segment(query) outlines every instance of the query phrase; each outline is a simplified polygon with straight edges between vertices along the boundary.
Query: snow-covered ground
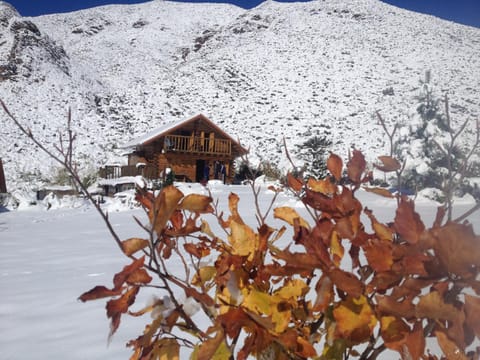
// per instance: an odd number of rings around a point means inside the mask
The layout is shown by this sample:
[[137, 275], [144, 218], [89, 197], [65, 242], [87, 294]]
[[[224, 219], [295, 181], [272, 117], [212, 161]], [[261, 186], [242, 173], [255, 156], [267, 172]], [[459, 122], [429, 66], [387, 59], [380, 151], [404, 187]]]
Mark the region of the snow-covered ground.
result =
[[[127, 340], [135, 338], [141, 333], [145, 324], [144, 319], [123, 317], [119, 330], [108, 345], [109, 322], [106, 317], [104, 300], [83, 303], [77, 300], [80, 294], [99, 284], [110, 285], [114, 274], [122, 269], [128, 262], [117, 247], [92, 205], [78, 203], [74, 208], [70, 202], [67, 209], [60, 206], [47, 211], [41, 206], [0, 213], [0, 337], [1, 359], [8, 360], [35, 359], [127, 359], [131, 353], [125, 346]], [[121, 238], [143, 235], [142, 231], [132, 218], [147, 219], [140, 209], [128, 209], [127, 205], [112, 203], [105, 206], [110, 210], [110, 219]], [[239, 210], [245, 221], [252, 225], [256, 224], [252, 205], [252, 194], [249, 186], [233, 186], [210, 183], [212, 196], [219, 199], [219, 206], [226, 209], [228, 193], [235, 192], [240, 196]], [[393, 221], [395, 206], [393, 201], [361, 191], [357, 194], [363, 205], [373, 210], [380, 221]], [[430, 226], [436, 210], [436, 204], [428, 200], [418, 199], [416, 208], [422, 216], [426, 224]], [[299, 206], [299, 202], [283, 193], [277, 200], [276, 206]], [[179, 184], [180, 189], [185, 193], [207, 191], [200, 184]], [[474, 204], [468, 200], [458, 201], [455, 212], [459, 215]], [[469, 218], [478, 232], [480, 228], [480, 213], [476, 212]], [[266, 204], [273, 194], [265, 188], [260, 193], [262, 203]], [[143, 294], [137, 302], [137, 308], [146, 303], [152, 294]]]

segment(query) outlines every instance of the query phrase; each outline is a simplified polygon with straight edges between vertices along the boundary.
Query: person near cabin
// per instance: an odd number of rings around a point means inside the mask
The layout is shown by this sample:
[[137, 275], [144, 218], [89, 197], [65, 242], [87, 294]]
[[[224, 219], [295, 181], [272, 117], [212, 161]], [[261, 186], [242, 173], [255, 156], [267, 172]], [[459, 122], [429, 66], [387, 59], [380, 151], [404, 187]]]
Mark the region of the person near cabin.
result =
[[221, 174], [220, 167], [221, 169], [220, 162], [217, 160], [215, 160], [214, 165], [214, 179], [219, 179], [219, 175]]
[[208, 163], [206, 163], [204, 169], [204, 181], [207, 182], [209, 181], [210, 173], [210, 167]]
[[172, 141], [169, 137], [165, 137], [164, 142], [164, 149], [165, 151], [174, 150], [174, 147]]

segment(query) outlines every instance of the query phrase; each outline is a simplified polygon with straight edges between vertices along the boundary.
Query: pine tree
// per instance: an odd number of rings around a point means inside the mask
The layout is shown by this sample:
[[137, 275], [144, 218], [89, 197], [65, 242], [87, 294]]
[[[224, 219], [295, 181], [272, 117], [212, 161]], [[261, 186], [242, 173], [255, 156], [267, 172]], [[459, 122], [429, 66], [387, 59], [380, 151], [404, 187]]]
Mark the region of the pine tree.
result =
[[316, 136], [311, 137], [301, 144], [297, 145], [297, 156], [299, 159], [304, 161], [304, 173], [306, 178], [312, 176], [318, 179], [326, 177], [327, 172], [326, 161], [328, 157], [332, 142], [326, 135]]

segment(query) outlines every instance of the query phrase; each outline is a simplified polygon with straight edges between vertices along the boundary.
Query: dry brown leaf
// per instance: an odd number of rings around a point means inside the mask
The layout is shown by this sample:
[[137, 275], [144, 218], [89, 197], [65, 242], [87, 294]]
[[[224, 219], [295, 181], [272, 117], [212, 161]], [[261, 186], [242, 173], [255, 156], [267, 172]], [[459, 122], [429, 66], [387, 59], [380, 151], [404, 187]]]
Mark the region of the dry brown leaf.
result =
[[188, 253], [197, 258], [200, 259], [210, 254], [210, 248], [204, 245], [205, 244], [199, 244], [187, 243], [183, 245], [185, 249]]
[[334, 308], [333, 313], [336, 322], [336, 326], [335, 330], [337, 337], [350, 340], [357, 344], [367, 340], [373, 332], [373, 330], [377, 323], [377, 319], [373, 310], [369, 304], [366, 297], [362, 296], [356, 297], [356, 298], [349, 296], [346, 300], [342, 301]]
[[396, 212], [395, 220], [394, 224], [395, 228], [402, 238], [411, 244], [416, 244], [419, 240], [421, 236], [425, 229], [425, 227], [418, 213], [414, 212], [414, 202], [405, 198], [402, 198]]
[[330, 180], [332, 178], [328, 177], [324, 179], [317, 180], [312, 177], [308, 179], [307, 186], [310, 189], [315, 192], [318, 192], [328, 196], [331, 196], [337, 192], [337, 185]]
[[298, 338], [297, 336], [297, 348], [295, 352], [299, 357], [303, 359], [312, 358], [316, 356], [317, 354], [312, 344], [307, 340], [299, 336]]
[[468, 360], [468, 358], [465, 354], [454, 342], [450, 340], [446, 334], [440, 331], [436, 331], [435, 333], [438, 342], [443, 352], [446, 356], [448, 360]]
[[381, 337], [383, 338], [385, 346], [390, 349], [401, 353], [404, 345], [406, 343], [407, 339], [410, 329], [408, 325], [401, 319], [397, 317], [391, 316], [382, 316], [380, 320]]
[[423, 326], [421, 321], [416, 321], [414, 325], [413, 331], [412, 331], [407, 335], [406, 344], [409, 354], [412, 360], [420, 360], [424, 354], [425, 350], [426, 342], [424, 334]]
[[115, 296], [121, 294], [122, 290], [121, 288], [117, 289], [109, 289], [104, 286], [95, 286], [94, 288], [82, 294], [79, 298], [82, 302], [99, 299], [102, 298]]
[[380, 170], [384, 172], [390, 172], [398, 170], [402, 167], [401, 166], [400, 162], [396, 159], [390, 156], [380, 156], [377, 158], [381, 161], [382, 165], [375, 164], [374, 166]]
[[417, 318], [428, 318], [436, 320], [444, 320], [453, 321], [457, 318], [459, 310], [454, 306], [450, 304], [445, 303], [438, 291], [433, 291], [428, 294], [421, 296], [419, 301], [416, 307], [415, 313]]
[[134, 253], [147, 247], [148, 247], [150, 242], [148, 240], [139, 238], [131, 238], [121, 242], [121, 246], [122, 250], [125, 254], [125, 255], [130, 256], [134, 254]]
[[434, 246], [435, 253], [443, 264], [444, 264], [449, 272], [468, 278], [473, 276], [472, 269], [480, 267], [480, 237], [475, 235], [471, 226], [455, 223], [449, 223], [444, 226], [432, 230], [431, 232], [436, 239]]
[[389, 315], [402, 318], [409, 319], [415, 317], [415, 307], [412, 303], [412, 298], [407, 297], [398, 302], [394, 297], [388, 296], [384, 296], [376, 295], [377, 305], [377, 309], [381, 314], [385, 315]]
[[333, 175], [337, 182], [341, 180], [343, 167], [343, 162], [341, 158], [338, 155], [331, 153], [327, 161], [327, 168], [332, 175]]
[[353, 297], [357, 298], [363, 294], [364, 288], [364, 284], [357, 278], [353, 274], [337, 268], [333, 268], [328, 271], [328, 275], [334, 284], [341, 290]]
[[197, 194], [189, 194], [183, 198], [178, 206], [179, 209], [183, 210], [187, 210], [191, 212], [202, 213], [213, 213], [213, 208], [210, 203], [214, 200], [209, 196]]
[[298, 192], [302, 190], [304, 184], [303, 181], [295, 177], [290, 173], [288, 173], [287, 176], [287, 182], [289, 187], [295, 191]]
[[118, 328], [120, 321], [121, 314], [126, 313], [128, 309], [135, 301], [136, 296], [139, 290], [139, 286], [135, 286], [130, 288], [120, 297], [116, 299], [109, 300], [106, 305], [107, 317], [112, 319], [111, 324], [110, 337], [114, 334]]
[[374, 270], [378, 272], [382, 272], [389, 271], [393, 265], [392, 242], [390, 241], [384, 241], [377, 239], [370, 239], [364, 247], [365, 254], [369, 264]]
[[351, 158], [347, 164], [347, 173], [349, 178], [354, 184], [358, 184], [361, 182], [362, 176], [365, 170], [366, 166], [366, 162], [363, 154], [359, 150], [354, 149], [353, 154]]
[[317, 296], [312, 310], [316, 312], [324, 312], [332, 302], [334, 297], [333, 286], [332, 282], [328, 276], [323, 275], [319, 280], [315, 288]]
[[126, 283], [131, 285], [140, 284], [147, 284], [151, 282], [152, 278], [144, 268], [142, 268], [136, 270], [127, 276]]
[[300, 216], [296, 210], [291, 208], [292, 207], [278, 207], [274, 209], [274, 218], [280, 219], [286, 222], [290, 225], [293, 226], [295, 225], [295, 221], [298, 221], [298, 225], [305, 228], [310, 229], [310, 225]]
[[174, 212], [177, 208], [179, 201], [184, 197], [183, 193], [174, 186], [168, 186], [163, 188], [159, 194], [155, 199], [153, 209], [149, 213], [150, 221], [153, 227], [157, 234], [160, 234], [164, 229], [168, 221]]
[[[209, 360], [213, 359], [215, 354], [219, 348], [221, 344], [225, 341], [225, 335], [222, 328], [219, 327], [214, 337], [208, 339], [201, 343], [196, 354], [197, 355], [196, 360]], [[227, 352], [225, 355], [230, 356]]]

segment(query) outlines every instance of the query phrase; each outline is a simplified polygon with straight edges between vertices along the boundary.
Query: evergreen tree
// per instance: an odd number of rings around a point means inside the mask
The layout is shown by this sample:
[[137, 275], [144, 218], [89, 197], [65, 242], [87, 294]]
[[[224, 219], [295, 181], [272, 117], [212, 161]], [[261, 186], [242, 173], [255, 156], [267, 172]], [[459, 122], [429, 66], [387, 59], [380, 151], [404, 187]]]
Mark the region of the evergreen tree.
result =
[[234, 183], [240, 183], [246, 180], [253, 180], [264, 173], [257, 167], [253, 167], [248, 161], [241, 161], [236, 168], [234, 178]]
[[446, 95], [442, 98], [436, 94], [430, 80], [429, 70], [421, 84], [420, 92], [417, 98], [418, 102], [415, 115], [411, 118], [408, 126], [399, 126], [398, 139], [394, 144], [393, 149], [395, 157], [406, 165], [401, 177], [401, 187], [413, 190], [419, 190], [429, 187], [441, 190], [445, 198], [438, 198], [437, 200], [450, 202], [454, 193], [461, 195], [467, 192], [472, 192], [473, 188], [465, 177], [476, 175], [475, 157], [471, 156], [479, 151], [480, 137], [478, 128], [475, 142], [461, 144], [459, 137], [464, 131], [469, 122], [466, 121], [456, 129], [452, 124], [449, 113], [448, 99]]
[[[408, 127], [404, 127], [400, 132], [400, 137], [398, 141], [395, 145], [395, 155], [403, 161], [406, 161], [406, 167], [403, 176], [403, 186], [412, 189], [419, 189], [430, 187], [441, 189], [443, 180], [446, 173], [447, 159], [438, 146], [448, 138], [450, 129], [444, 112], [442, 99], [435, 93], [435, 89], [431, 83], [431, 74], [428, 70], [425, 75], [425, 79], [420, 81], [420, 92], [416, 99], [418, 102], [416, 109], [416, 113], [412, 118]], [[456, 149], [454, 161], [458, 163], [461, 159], [462, 155], [462, 150]]]
[[304, 161], [304, 173], [306, 178], [312, 176], [318, 179], [326, 177], [327, 171], [326, 164], [330, 149], [332, 145], [332, 141], [327, 136], [323, 135], [319, 136], [316, 135], [309, 138], [301, 144], [297, 145], [297, 156], [299, 159]]
[[173, 184], [175, 180], [175, 174], [173, 170], [171, 168], [170, 171], [166, 174], [165, 181], [163, 185], [166, 186], [173, 185]]

